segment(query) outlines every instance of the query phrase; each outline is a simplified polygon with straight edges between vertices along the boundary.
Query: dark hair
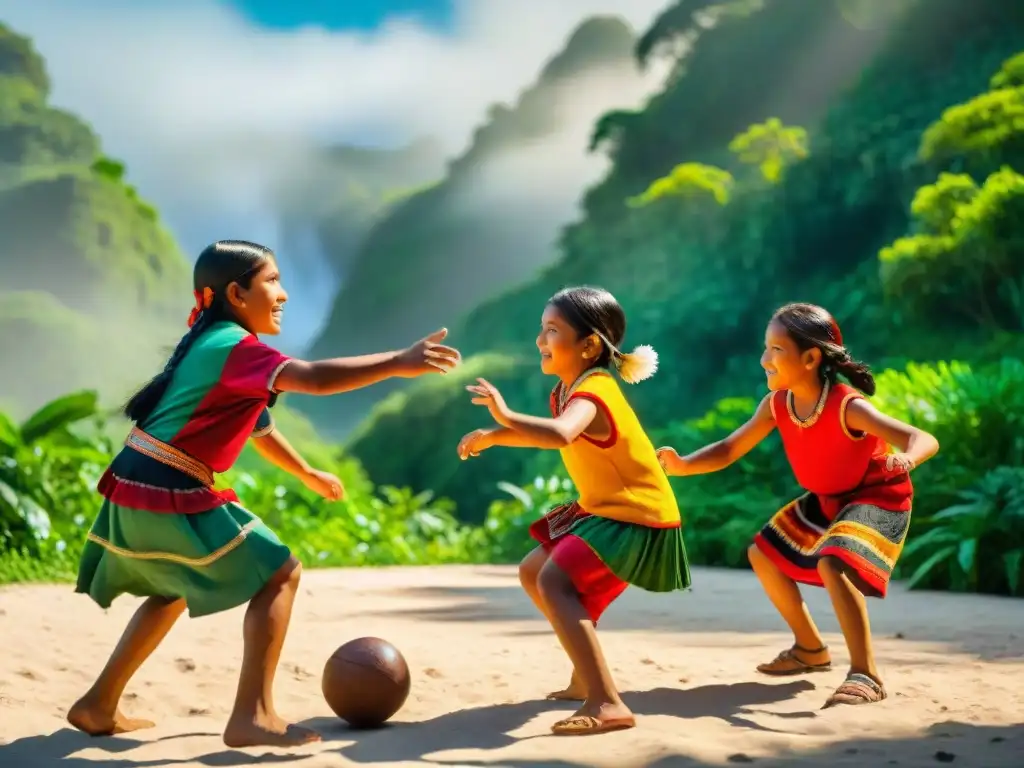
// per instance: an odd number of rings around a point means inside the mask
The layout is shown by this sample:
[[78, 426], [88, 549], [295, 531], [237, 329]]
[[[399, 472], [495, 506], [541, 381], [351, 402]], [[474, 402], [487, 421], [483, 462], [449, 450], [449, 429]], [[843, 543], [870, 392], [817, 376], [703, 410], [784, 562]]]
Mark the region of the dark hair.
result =
[[[581, 338], [597, 333], [607, 342], [603, 346], [602, 352], [595, 365], [607, 368], [611, 366], [615, 355], [624, 338], [626, 329], [626, 318], [623, 309], [611, 293], [601, 288], [586, 286], [564, 288], [549, 299], [548, 304], [555, 307], [565, 320]], [[609, 342], [616, 350], [609, 349]]]
[[129, 399], [123, 410], [124, 414], [136, 424], [144, 422], [152, 412], [167, 389], [176, 368], [196, 340], [215, 322], [232, 316], [226, 296], [228, 286], [233, 283], [248, 289], [253, 278], [262, 268], [267, 260], [274, 258], [273, 250], [252, 242], [236, 240], [222, 240], [207, 246], [200, 254], [195, 264], [193, 281], [195, 293], [201, 297], [205, 289], [212, 291], [212, 299], [209, 307], [202, 309], [187, 333], [180, 340], [161, 371]]
[[841, 375], [855, 387], [870, 396], [876, 392], [875, 381], [869, 367], [864, 363], [854, 360], [844, 345], [838, 324], [831, 314], [820, 306], [804, 303], [791, 303], [777, 310], [772, 319], [782, 325], [801, 351], [813, 348], [820, 350], [822, 357], [820, 372], [824, 380], [834, 385], [837, 380], [837, 375]]

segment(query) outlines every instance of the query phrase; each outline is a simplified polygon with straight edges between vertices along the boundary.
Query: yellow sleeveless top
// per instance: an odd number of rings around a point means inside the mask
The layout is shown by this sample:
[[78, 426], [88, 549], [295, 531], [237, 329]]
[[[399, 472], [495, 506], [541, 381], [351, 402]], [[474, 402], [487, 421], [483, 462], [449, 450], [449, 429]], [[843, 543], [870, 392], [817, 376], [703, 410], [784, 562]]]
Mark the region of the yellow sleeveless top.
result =
[[612, 375], [603, 369], [595, 369], [583, 375], [563, 399], [563, 386], [560, 382], [550, 396], [552, 412], [557, 417], [573, 399], [586, 399], [594, 402], [605, 414], [612, 432], [606, 440], [599, 441], [582, 434], [570, 445], [559, 450], [565, 467], [579, 494], [579, 504], [585, 512], [605, 518], [657, 528], [671, 528], [680, 526], [680, 512], [668, 479], [657, 458], [655, 449]]

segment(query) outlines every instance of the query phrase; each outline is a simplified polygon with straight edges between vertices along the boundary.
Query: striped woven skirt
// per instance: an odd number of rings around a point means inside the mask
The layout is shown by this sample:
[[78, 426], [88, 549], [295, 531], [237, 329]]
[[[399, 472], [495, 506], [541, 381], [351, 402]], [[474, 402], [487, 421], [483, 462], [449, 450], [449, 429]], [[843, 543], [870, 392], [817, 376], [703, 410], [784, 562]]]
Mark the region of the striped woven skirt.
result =
[[852, 502], [841, 507], [830, 521], [817, 495], [808, 493], [789, 503], [777, 512], [755, 538], [755, 545], [787, 576], [797, 582], [815, 586], [824, 586], [816, 565], [822, 557], [831, 556], [837, 558], [854, 571], [861, 581], [860, 587], [866, 596], [884, 598], [896, 563], [905, 543], [910, 521], [910, 512], [887, 510], [872, 504]]

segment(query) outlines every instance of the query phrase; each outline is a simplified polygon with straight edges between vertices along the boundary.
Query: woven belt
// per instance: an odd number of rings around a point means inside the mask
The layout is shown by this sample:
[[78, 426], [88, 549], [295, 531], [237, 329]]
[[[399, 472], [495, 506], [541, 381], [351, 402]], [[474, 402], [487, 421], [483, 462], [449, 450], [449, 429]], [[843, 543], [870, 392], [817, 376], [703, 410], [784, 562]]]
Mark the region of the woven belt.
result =
[[213, 471], [206, 465], [178, 449], [151, 436], [137, 427], [133, 427], [125, 442], [126, 446], [163, 464], [178, 470], [186, 474], [208, 487], [212, 487], [215, 481]]

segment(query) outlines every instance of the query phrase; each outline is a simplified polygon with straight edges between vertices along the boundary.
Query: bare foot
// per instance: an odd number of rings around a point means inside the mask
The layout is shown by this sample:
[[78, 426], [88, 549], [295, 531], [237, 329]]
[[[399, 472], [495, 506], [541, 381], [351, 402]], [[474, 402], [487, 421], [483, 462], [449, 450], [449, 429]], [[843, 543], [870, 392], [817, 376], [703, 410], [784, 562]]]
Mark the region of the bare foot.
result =
[[92, 736], [105, 736], [125, 733], [154, 727], [155, 723], [149, 720], [128, 718], [117, 709], [112, 712], [103, 709], [87, 697], [83, 697], [71, 707], [67, 715], [67, 721], [75, 728]]
[[552, 732], [557, 735], [593, 735], [601, 733], [635, 727], [635, 719], [632, 713], [623, 702], [605, 702], [597, 705], [586, 700], [583, 705], [573, 716], [557, 722], [552, 727]]
[[234, 719], [230, 720], [223, 734], [223, 741], [228, 747], [235, 748], [258, 746], [283, 747], [294, 747], [320, 741], [321, 735], [310, 729], [288, 723], [280, 717], [265, 715], [248, 720]]

